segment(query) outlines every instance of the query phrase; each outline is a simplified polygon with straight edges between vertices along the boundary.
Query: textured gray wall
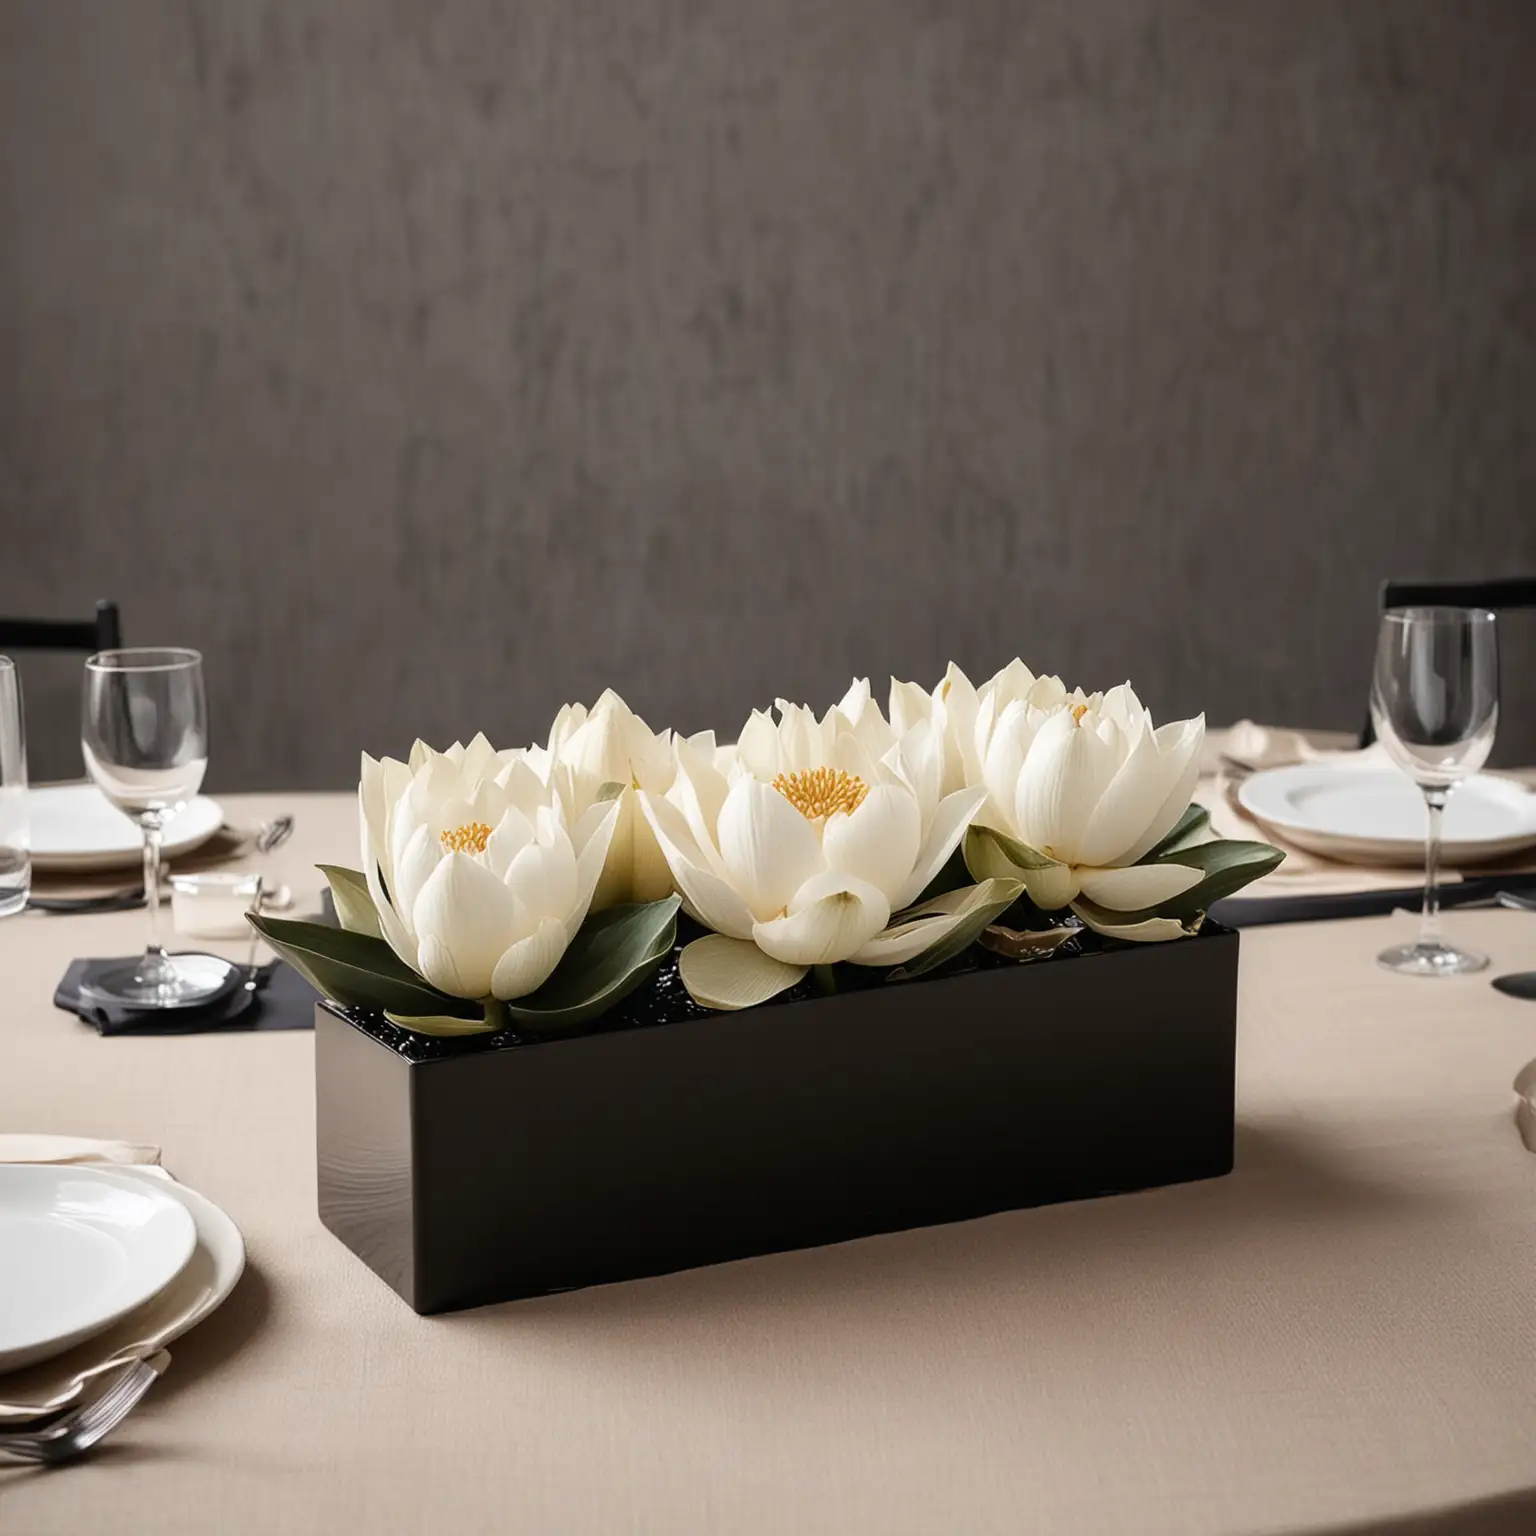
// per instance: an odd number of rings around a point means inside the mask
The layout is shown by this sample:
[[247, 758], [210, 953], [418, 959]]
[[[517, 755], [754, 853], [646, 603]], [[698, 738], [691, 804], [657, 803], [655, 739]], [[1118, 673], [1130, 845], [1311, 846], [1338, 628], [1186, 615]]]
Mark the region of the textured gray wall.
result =
[[[1519, 0], [1056, 0], [399, 0], [391, 5], [0, 2], [0, 611], [67, 612], [118, 595], [130, 641], [194, 643], [210, 658], [216, 785], [344, 785], [358, 753], [485, 728], [506, 742], [541, 735], [556, 704], [615, 683], [655, 722], [728, 725], [777, 692], [829, 702], [854, 670], [931, 677], [950, 653], [981, 674], [1015, 653], [1093, 684], [1131, 675], [1158, 709], [1354, 725], [1361, 713], [1379, 577], [1536, 570], [1536, 8]], [[40, 770], [73, 731], [77, 663], [29, 670]], [[1505, 706], [1536, 754], [1529, 662], [1510, 667]]]

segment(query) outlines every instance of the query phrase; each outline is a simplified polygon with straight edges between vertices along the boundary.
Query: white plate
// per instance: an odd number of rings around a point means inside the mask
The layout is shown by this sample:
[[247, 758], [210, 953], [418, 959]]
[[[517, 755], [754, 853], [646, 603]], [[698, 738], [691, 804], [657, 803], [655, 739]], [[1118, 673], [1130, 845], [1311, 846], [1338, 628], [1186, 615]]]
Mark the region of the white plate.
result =
[[[76, 784], [33, 789], [28, 795], [32, 863], [39, 870], [99, 870], [134, 867], [142, 860], [143, 841], [136, 823], [115, 808], [93, 784]], [[223, 825], [223, 811], [213, 799], [198, 795], [164, 825], [163, 852], [168, 859], [192, 851], [212, 837]]]
[[245, 1248], [241, 1232], [228, 1215], [205, 1196], [176, 1182], [159, 1167], [119, 1166], [113, 1169], [175, 1199], [190, 1212], [196, 1228], [196, 1248], [187, 1266], [169, 1286], [104, 1333], [74, 1347], [70, 1352], [0, 1380], [0, 1424], [38, 1417], [68, 1407], [92, 1378], [121, 1367], [126, 1361], [144, 1357], [176, 1341], [215, 1310], [231, 1294], [245, 1267]]
[[[1346, 862], [1409, 865], [1423, 862], [1428, 813], [1421, 790], [1405, 775], [1394, 770], [1311, 763], [1255, 773], [1239, 786], [1238, 797], [1243, 809], [1259, 823], [1300, 848]], [[1469, 777], [1451, 793], [1445, 811], [1443, 857], [1451, 866], [1484, 863], [1536, 845], [1536, 795], [1516, 782], [1490, 774]]]
[[196, 1225], [188, 1209], [164, 1191], [130, 1175], [95, 1167], [0, 1164], [0, 1372], [12, 1371], [56, 1355], [103, 1330], [166, 1288], [189, 1263], [196, 1246]]

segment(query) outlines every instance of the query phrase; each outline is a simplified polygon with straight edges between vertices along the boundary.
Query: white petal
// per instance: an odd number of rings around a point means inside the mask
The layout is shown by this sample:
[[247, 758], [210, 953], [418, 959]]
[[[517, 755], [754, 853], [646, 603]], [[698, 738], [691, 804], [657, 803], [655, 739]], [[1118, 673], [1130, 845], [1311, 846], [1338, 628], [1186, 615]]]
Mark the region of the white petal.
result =
[[901, 681], [892, 676], [889, 697], [890, 723], [898, 738], [919, 721], [929, 721], [933, 714], [933, 699], [927, 691], [914, 682]]
[[443, 844], [425, 826], [420, 826], [406, 845], [396, 866], [393, 893], [397, 909], [403, 913], [413, 912], [416, 901], [428, 879], [444, 856]]
[[1075, 702], [1084, 701], [1080, 689], [1074, 690], [1070, 696], [1059, 676], [1050, 675], [1038, 677], [1024, 697], [1031, 706], [1044, 712], [1050, 712], [1071, 698]]
[[794, 897], [787, 916], [755, 924], [752, 935], [758, 946], [771, 956], [790, 965], [826, 964], [849, 958], [885, 927], [890, 915], [889, 903], [877, 888], [853, 877], [827, 872], [813, 877]]
[[712, 760], [695, 751], [691, 744], [679, 742], [674, 745], [676, 776], [667, 796], [681, 809], [702, 857], [702, 862], [716, 874], [724, 876], [726, 867], [718, 852], [718, 818], [730, 786]]
[[480, 861], [464, 854], [450, 854], [440, 861], [417, 898], [412, 915], [419, 942], [422, 974], [437, 987], [456, 996], [479, 998], [489, 995], [494, 968], [516, 933], [517, 912], [514, 894]]
[[508, 803], [517, 807], [530, 822], [540, 807], [550, 802], [549, 786], [538, 776], [528, 759], [521, 759], [501, 768], [497, 777], [505, 791]]
[[1078, 844], [1093, 812], [1119, 765], [1116, 755], [1089, 729], [1081, 728], [1069, 708], [1065, 708], [1041, 724], [1020, 775], [1015, 806], [1015, 823], [1020, 839], [1049, 856], [1070, 863], [1079, 862]]
[[747, 902], [724, 878], [713, 873], [707, 866], [680, 811], [665, 798], [642, 792], [639, 800], [666, 859], [689, 916], [719, 933], [747, 941], [751, 938], [754, 919]]
[[379, 916], [381, 931], [392, 949], [409, 967], [418, 968], [418, 946], [410, 927], [392, 903], [391, 895], [387, 894], [381, 876], [377, 859], [371, 855], [365, 858], [364, 873], [369, 892]]
[[938, 806], [943, 786], [943, 741], [931, 722], [918, 722], [882, 758], [883, 764], [891, 769], [916, 794], [924, 826], [928, 826]]
[[740, 733], [736, 748], [736, 758], [756, 776], [770, 781], [781, 769], [778, 732], [770, 715], [764, 711], [754, 710]]
[[773, 959], [751, 942], [713, 934], [687, 944], [679, 956], [679, 974], [691, 997], [702, 1006], [722, 1010], [737, 1010], [759, 1004], [797, 984], [806, 974], [807, 966], [789, 964]]
[[1051, 912], [1063, 909], [1076, 899], [1079, 891], [1079, 869], [1066, 864], [1056, 864], [1043, 869], [1019, 870], [1016, 876], [1024, 882], [1029, 899], [1044, 912]]
[[1162, 758], [1151, 731], [1137, 731], [1124, 759], [1089, 818], [1077, 851], [1081, 862], [1095, 866], [1115, 866], [1132, 862], [1126, 856], [1158, 813], [1179, 771], [1179, 763]]
[[511, 945], [496, 963], [491, 982], [491, 994], [504, 1001], [511, 1001], [532, 993], [546, 981], [564, 954], [568, 943], [565, 924], [553, 918], [542, 918], [533, 934]]
[[851, 957], [854, 963], [869, 966], [900, 965], [920, 954], [965, 920], [969, 914], [964, 912], [940, 913], [893, 925], [876, 936]]
[[558, 753], [563, 745], [585, 720], [587, 713], [584, 705], [567, 703], [561, 707], [552, 725], [547, 744], [547, 752], [552, 755]]
[[569, 839], [561, 829], [547, 841], [532, 842], [519, 851], [508, 867], [504, 883], [526, 907], [533, 921], [548, 917], [565, 924], [576, 902], [578, 886], [576, 857]]
[[839, 813], [829, 818], [823, 830], [822, 846], [829, 869], [861, 878], [878, 888], [894, 908], [897, 895], [904, 890], [912, 874], [920, 850], [921, 818], [915, 796], [903, 785], [875, 785], [851, 815]]
[[1181, 938], [1195, 931], [1176, 920], [1167, 918], [1151, 918], [1135, 924], [1122, 924], [1107, 920], [1111, 915], [1095, 909], [1090, 902], [1074, 902], [1072, 909], [1085, 924], [1097, 932], [1110, 937], [1137, 942], [1164, 942]]
[[494, 769], [496, 758], [496, 751], [483, 733], [477, 733], [465, 750], [461, 767], [467, 779], [475, 779]]
[[407, 765], [394, 759], [386, 758], [380, 761], [383, 783], [383, 804], [384, 812], [382, 824], [370, 823], [376, 844], [376, 851], [387, 880], [392, 866], [393, 826], [400, 806], [412, 781], [411, 771]]
[[964, 784], [974, 783], [979, 776], [980, 761], [976, 745], [976, 730], [979, 702], [978, 692], [962, 669], [951, 661], [942, 680], [935, 691], [934, 721], [946, 746], [946, 757], [954, 757], [954, 765], [946, 765], [946, 776], [940, 792], [950, 792]]
[[[878, 704], [866, 697], [860, 714], [854, 724], [851, 734], [863, 752], [872, 762], [877, 760], [895, 743], [897, 736], [885, 719]], [[863, 684], [866, 690], [868, 686], [866, 679]]]
[[763, 921], [781, 913], [797, 890], [824, 867], [820, 842], [814, 828], [781, 793], [754, 779], [742, 779], [729, 790], [718, 823], [720, 850], [730, 882], [746, 899], [756, 918]]
[[1119, 913], [1132, 912], [1156, 906], [1194, 887], [1204, 878], [1204, 872], [1197, 868], [1175, 864], [1148, 864], [1112, 869], [1080, 868], [1078, 873], [1082, 895], [1102, 908]]
[[893, 910], [901, 910], [919, 897], [924, 889], [937, 875], [960, 842], [985, 797], [984, 786], [957, 790], [939, 802], [910, 875], [898, 890], [892, 903]]
[[532, 842], [534, 837], [533, 825], [527, 816], [515, 806], [509, 805], [487, 841], [484, 860], [498, 878], [504, 880], [512, 861], [521, 850]]
[[1138, 721], [1146, 712], [1130, 683], [1126, 682], [1108, 690], [1099, 711], [1106, 716], [1115, 719], [1124, 729], [1131, 729], [1133, 721]]
[[[1020, 775], [1035, 733], [1028, 706], [1021, 701], [1014, 701], [1005, 707], [992, 732], [986, 755], [982, 763], [982, 780], [991, 798], [989, 808], [994, 813], [988, 820], [998, 823], [998, 829], [1012, 834], [1014, 830], [1014, 811], [1017, 800]], [[982, 707], [983, 713], [994, 701], [989, 698]]]
[[989, 688], [997, 709], [1002, 710], [1011, 702], [1026, 699], [1037, 680], [1030, 668], [1016, 657], [991, 678]]
[[475, 787], [471, 803], [471, 814], [473, 820], [493, 828], [499, 824], [507, 808], [512, 802], [506, 789], [493, 778], [487, 777], [481, 779]]
[[[629, 846], [628, 865], [630, 873], [628, 889], [621, 899], [639, 902], [650, 902], [662, 899], [674, 891], [674, 882], [667, 862], [653, 831], [639, 806], [638, 793], [628, 789], [624, 794], [625, 805], [614, 840], [624, 837]], [[613, 859], [610, 849], [609, 862]]]
[[779, 769], [790, 773], [825, 765], [828, 759], [828, 749], [833, 733], [830, 727], [825, 733], [809, 708], [780, 699], [776, 704], [782, 719], [778, 727]]
[[1180, 769], [1161, 806], [1153, 816], [1142, 835], [1120, 856], [1123, 862], [1133, 863], [1147, 853], [1171, 832], [1190, 803], [1198, 779], [1201, 753], [1205, 731], [1204, 714], [1193, 720], [1172, 723], [1161, 728], [1156, 733], [1159, 749], [1166, 758], [1180, 763]]
[[829, 766], [836, 770], [844, 771], [870, 785], [877, 783], [884, 777], [879, 770], [880, 755], [890, 750], [889, 742], [880, 753], [871, 753], [855, 733], [845, 731], [836, 738], [831, 750]]
[[872, 695], [868, 677], [853, 679], [836, 708], [852, 726], [858, 724], [866, 707], [870, 704]]
[[365, 752], [361, 754], [359, 798], [362, 861], [365, 869], [371, 857], [377, 858], [382, 847], [386, 820], [386, 806], [384, 796], [384, 777], [382, 765]]
[[[567, 940], [573, 939], [590, 909], [617, 826], [619, 809], [615, 802], [593, 807], [578, 829], [582, 841], [574, 845], [579, 849], [576, 861], [576, 890], [574, 902], [565, 916]], [[593, 827], [590, 820], [601, 808], [605, 813]]]

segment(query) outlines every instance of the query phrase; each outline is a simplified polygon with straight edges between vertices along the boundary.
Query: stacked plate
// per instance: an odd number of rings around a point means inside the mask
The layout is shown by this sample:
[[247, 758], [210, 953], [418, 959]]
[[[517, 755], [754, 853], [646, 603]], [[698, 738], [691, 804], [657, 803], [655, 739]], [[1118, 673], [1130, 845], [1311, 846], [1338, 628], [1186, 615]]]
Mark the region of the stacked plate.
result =
[[[1244, 811], [1264, 828], [1297, 847], [1336, 860], [1360, 864], [1413, 866], [1423, 863], [1429, 814], [1422, 793], [1408, 776], [1392, 768], [1315, 763], [1255, 772], [1241, 784], [1237, 796]], [[1536, 794], [1517, 781], [1499, 776], [1479, 774], [1464, 780], [1450, 795], [1444, 817], [1442, 857], [1449, 867], [1470, 867], [1509, 856], [1536, 845]]]
[[234, 1222], [209, 1200], [174, 1181], [159, 1168], [87, 1164], [0, 1163], [0, 1392], [0, 1423], [35, 1417], [67, 1406], [95, 1376], [156, 1352], [206, 1317], [232, 1290], [244, 1267], [244, 1243]]
[[[69, 784], [32, 789], [28, 797], [33, 868], [49, 872], [88, 872], [137, 867], [143, 859], [143, 837], [135, 822], [114, 807], [93, 784]], [[162, 846], [167, 861], [185, 855], [212, 838], [223, 826], [223, 813], [216, 801], [199, 795], [166, 821]]]

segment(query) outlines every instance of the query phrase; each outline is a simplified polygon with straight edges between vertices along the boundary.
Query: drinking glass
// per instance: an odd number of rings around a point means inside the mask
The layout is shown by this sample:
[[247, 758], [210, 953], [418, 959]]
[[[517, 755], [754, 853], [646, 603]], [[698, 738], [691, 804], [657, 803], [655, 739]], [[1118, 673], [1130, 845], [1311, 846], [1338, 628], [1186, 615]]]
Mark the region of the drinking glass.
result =
[[24, 910], [30, 893], [30, 868], [27, 771], [19, 673], [13, 660], [0, 655], [0, 918]]
[[198, 792], [207, 766], [207, 724], [201, 655], [194, 650], [137, 648], [102, 651], [87, 660], [82, 717], [82, 751], [89, 775], [108, 800], [139, 823], [144, 843], [144, 885], [150, 931], [144, 957], [91, 973], [88, 985], [94, 996], [142, 1007], [183, 1006], [210, 997], [221, 989], [223, 974], [204, 965], [185, 966], [163, 949], [158, 935], [163, 825]]
[[1384, 968], [1412, 975], [1455, 975], [1487, 967], [1487, 956], [1447, 945], [1440, 937], [1437, 882], [1444, 808], [1448, 797], [1460, 781], [1482, 767], [1494, 744], [1498, 714], [1498, 659], [1495, 617], [1487, 610], [1446, 607], [1411, 607], [1385, 612], [1379, 631], [1371, 698], [1371, 714], [1376, 734], [1394, 761], [1418, 783], [1428, 806], [1425, 888], [1419, 940], [1384, 950], [1377, 958]]

